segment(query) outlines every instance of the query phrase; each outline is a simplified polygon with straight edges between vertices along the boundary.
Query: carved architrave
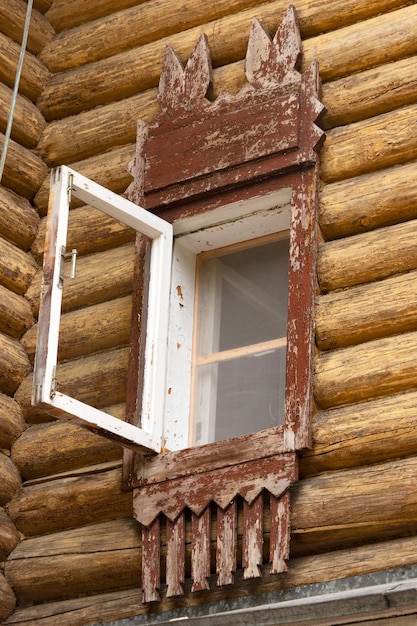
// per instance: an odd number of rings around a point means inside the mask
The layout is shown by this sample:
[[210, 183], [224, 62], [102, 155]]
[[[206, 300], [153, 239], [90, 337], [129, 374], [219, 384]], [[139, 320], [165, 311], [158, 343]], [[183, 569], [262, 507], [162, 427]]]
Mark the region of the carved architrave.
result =
[[[185, 578], [191, 575], [191, 591], [208, 590], [215, 573], [217, 585], [232, 584], [236, 568], [241, 566], [243, 578], [259, 578], [263, 564], [264, 512], [269, 520], [269, 558], [271, 575], [284, 572], [289, 554], [289, 488], [297, 479], [297, 451], [310, 446], [312, 406], [313, 312], [315, 280], [317, 179], [318, 150], [325, 136], [316, 123], [323, 111], [317, 63], [300, 74], [301, 44], [294, 8], [290, 6], [272, 41], [256, 19], [252, 24], [245, 66], [247, 83], [236, 97], [223, 92], [213, 103], [206, 98], [211, 81], [211, 61], [206, 37], [202, 35], [185, 68], [171, 48], [167, 47], [159, 88], [160, 112], [149, 125], [138, 121], [137, 150], [129, 170], [134, 179], [128, 190], [129, 198], [171, 222], [235, 202], [285, 188], [291, 188], [290, 260], [285, 421], [283, 426], [199, 448], [166, 453], [153, 457], [142, 457], [127, 451], [125, 462], [125, 486], [134, 487], [134, 515], [143, 527], [142, 578], [144, 602], [158, 600], [163, 585], [167, 596], [183, 595]], [[161, 526], [166, 530], [166, 572], [160, 572]], [[211, 564], [210, 547], [214, 526], [217, 539], [215, 565]], [[186, 558], [185, 528], [191, 532], [191, 555]], [[132, 337], [132, 355], [136, 360], [141, 337]], [[135, 392], [130, 399], [130, 414], [139, 403]], [[242, 520], [241, 547], [238, 552], [238, 518]], [[133, 374], [129, 386], [136, 392], [139, 378]], [[130, 371], [137, 372], [132, 359]], [[187, 573], [187, 558], [192, 565]]]

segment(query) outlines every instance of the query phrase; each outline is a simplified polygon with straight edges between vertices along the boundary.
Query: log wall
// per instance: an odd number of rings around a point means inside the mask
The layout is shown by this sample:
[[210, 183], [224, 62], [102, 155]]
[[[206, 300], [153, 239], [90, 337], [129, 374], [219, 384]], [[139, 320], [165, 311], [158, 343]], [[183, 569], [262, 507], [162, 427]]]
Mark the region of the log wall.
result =
[[[131, 180], [125, 168], [134, 154], [137, 117], [149, 121], [158, 110], [157, 85], [165, 46], [169, 42], [185, 62], [202, 31], [207, 33], [214, 66], [213, 95], [225, 90], [236, 94], [244, 83], [243, 61], [252, 17], [256, 16], [272, 35], [287, 6], [288, 0], [166, 1], [162, 12], [160, 0], [117, 0], [38, 0], [15, 118], [12, 147], [0, 192], [0, 346], [5, 357], [0, 376], [0, 470], [5, 478], [0, 490], [0, 557], [6, 560], [0, 579], [0, 619], [12, 613], [6, 624], [80, 625], [146, 613], [140, 601], [140, 534], [132, 517], [131, 494], [120, 492], [121, 450], [112, 443], [75, 425], [56, 421], [30, 406], [31, 374], [36, 338], [42, 256], [48, 193], [48, 167], [65, 163], [121, 194]], [[417, 380], [413, 347], [417, 341], [417, 258], [415, 242], [417, 223], [417, 40], [412, 25], [417, 19], [417, 2], [410, 0], [293, 0], [300, 21], [305, 67], [314, 59], [320, 61], [327, 139], [321, 154], [320, 231], [317, 284], [314, 446], [301, 457], [299, 483], [293, 487], [290, 573], [275, 578], [265, 574], [257, 581], [242, 581], [237, 574], [235, 586], [211, 592], [210, 600], [318, 582], [417, 562], [415, 476], [417, 469]], [[124, 419], [134, 249], [132, 231], [87, 206], [71, 209], [68, 246], [79, 249], [78, 280], [65, 282], [58, 373], [61, 384], [80, 398]], [[24, 0], [0, 1], [0, 91], [0, 132], [4, 132], [22, 21]], [[207, 602], [207, 596], [187, 593], [184, 604]], [[175, 608], [175, 599], [162, 601], [160, 610]]]
[[[28, 353], [21, 341], [22, 337], [36, 322], [26, 291], [40, 267], [29, 251], [37, 234], [40, 221], [39, 214], [31, 202], [47, 174], [47, 167], [35, 149], [46, 126], [46, 122], [35, 103], [49, 77], [49, 72], [38, 56], [44, 47], [54, 36], [54, 29], [44, 14], [50, 3], [46, 0], [35, 0], [32, 12], [25, 59], [23, 66], [19, 93], [17, 97], [9, 147], [0, 188], [0, 459], [0, 623], [13, 612], [16, 602], [15, 593], [11, 584], [4, 575], [4, 562], [23, 537], [9, 515], [8, 505], [22, 485], [21, 472], [11, 456], [12, 445], [27, 428], [21, 405], [13, 397], [17, 389], [32, 369]], [[27, 7], [27, 3], [22, 0], [0, 0], [0, 143], [2, 151], [11, 103], [14, 83]]]

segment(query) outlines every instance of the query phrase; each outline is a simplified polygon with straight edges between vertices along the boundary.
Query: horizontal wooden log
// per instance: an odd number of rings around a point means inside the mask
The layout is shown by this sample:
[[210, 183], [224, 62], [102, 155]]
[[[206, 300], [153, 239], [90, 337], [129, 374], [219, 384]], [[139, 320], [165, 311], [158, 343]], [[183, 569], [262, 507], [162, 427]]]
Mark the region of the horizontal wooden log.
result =
[[341, 291], [335, 291], [317, 298], [316, 303], [316, 339], [318, 347], [322, 350], [326, 350], [343, 347], [404, 332], [413, 331], [417, 326], [417, 272], [413, 271], [406, 274], [397, 275], [387, 279]]
[[90, 432], [78, 425], [68, 422], [59, 421], [33, 426], [27, 429], [14, 444], [12, 451], [12, 459], [24, 479], [33, 479], [69, 471], [79, 468], [120, 459], [122, 454], [121, 447], [99, 435]]
[[[12, 140], [10, 140], [2, 178], [2, 184], [25, 198], [31, 199], [39, 189], [47, 173], [47, 167], [43, 162], [36, 154]], [[4, 140], [4, 135], [0, 132], [0, 149], [3, 150]]]
[[331, 470], [343, 469], [362, 465], [365, 459], [368, 464], [376, 463], [417, 454], [416, 412], [417, 392], [411, 392], [382, 398], [349, 406], [317, 412], [313, 420], [313, 449], [304, 452], [300, 462], [300, 476], [303, 478]]
[[[413, 69], [417, 61], [415, 56], [364, 71], [326, 84], [323, 89], [323, 101], [326, 107], [327, 111], [323, 119], [323, 127], [327, 129], [355, 122], [403, 107], [416, 102], [416, 91], [417, 81]], [[346, 107], [347, 94], [349, 103]]]
[[323, 181], [329, 183], [405, 163], [417, 159], [417, 130], [415, 122], [417, 111], [417, 105], [411, 105], [402, 109], [383, 114], [374, 118], [332, 130], [327, 133], [326, 140], [321, 153], [321, 167], [320, 174]]
[[[27, 4], [22, 0], [2, 0], [0, 3], [0, 31], [10, 37], [19, 44], [21, 44], [27, 9]], [[52, 38], [54, 34], [54, 30], [47, 18], [35, 8], [31, 12], [27, 43], [27, 50], [36, 55], [40, 53], [44, 47]]]
[[215, 3], [207, 4], [202, 0], [167, 1], [162, 12], [159, 1], [151, 1], [131, 7], [63, 32], [47, 45], [39, 57], [53, 74], [77, 67], [150, 43], [174, 34], [246, 9], [257, 4], [257, 0], [219, 0]]
[[[40, 155], [48, 165], [54, 166], [64, 162], [73, 162], [77, 159], [84, 159], [102, 153], [115, 146], [136, 142], [137, 123], [138, 117], [148, 122], [152, 119], [159, 109], [157, 98], [157, 89], [150, 89], [144, 92], [122, 100], [102, 106], [91, 111], [82, 112], [75, 116], [51, 122], [46, 128], [40, 139], [38, 150]], [[110, 134], [108, 128], [112, 129]]]
[[[326, 554], [333, 549], [355, 550], [358, 543], [375, 542], [388, 535], [400, 537], [415, 529], [415, 510], [417, 497], [414, 486], [414, 478], [417, 465], [416, 456], [406, 460], [396, 461], [340, 472], [330, 472], [301, 481], [292, 488], [292, 554], [305, 555], [326, 547]], [[55, 529], [58, 533], [26, 540], [17, 546], [6, 564], [6, 573], [21, 601], [30, 602], [80, 594], [80, 583], [84, 584], [84, 591], [102, 591], [109, 589], [109, 579], [102, 574], [102, 562], [113, 570], [122, 567], [126, 549], [135, 554], [135, 568], [129, 571], [134, 578], [123, 579], [125, 585], [138, 585], [140, 554], [140, 536], [134, 523], [120, 517], [106, 525], [96, 520], [94, 526], [62, 532], [65, 527]], [[39, 498], [44, 497], [47, 504], [43, 509], [51, 527], [51, 515], [57, 516], [53, 504], [64, 514], [67, 508], [67, 499], [75, 496], [78, 502], [86, 492], [88, 482], [95, 481], [103, 501], [102, 509], [108, 502], [108, 495], [97, 482], [100, 475], [79, 478], [77, 494], [67, 478], [67, 498], [56, 489], [51, 493], [52, 483], [23, 488], [10, 505], [11, 513], [22, 493], [26, 491], [25, 507], [29, 506], [29, 499], [35, 505], [32, 492], [36, 487]], [[288, 573], [282, 580], [295, 575], [297, 559], [292, 559]], [[86, 513], [78, 513], [78, 524], [88, 524]], [[392, 497], [392, 506], [386, 507], [387, 489]], [[333, 568], [328, 574], [330, 579], [340, 577]], [[65, 574], [68, 582], [65, 592], [62, 586]], [[22, 524], [23, 511], [19, 510], [19, 519]], [[318, 573], [314, 583], [322, 581]], [[361, 573], [360, 564], [354, 574]], [[50, 583], [57, 577], [56, 587]], [[125, 567], [128, 572], [133, 563]], [[91, 558], [93, 553], [100, 558]], [[214, 544], [214, 531], [211, 537]]]
[[[84, 306], [89, 306], [127, 295], [131, 293], [132, 289], [134, 262], [134, 244], [127, 245], [79, 258], [77, 262], [77, 276], [75, 280], [65, 279], [62, 309], [65, 312]], [[39, 270], [27, 291], [26, 296], [30, 303], [35, 314], [38, 314], [41, 289], [41, 270]]]
[[31, 366], [26, 352], [20, 342], [0, 332], [0, 352], [2, 360], [0, 371], [0, 392], [11, 396], [31, 370]]
[[[42, 116], [34, 104], [24, 96], [18, 95], [14, 112], [12, 129], [11, 130], [11, 138], [23, 146], [30, 148], [35, 148], [46, 125], [46, 123]], [[0, 83], [0, 131], [5, 134], [7, 126], [12, 97], [12, 90], [4, 84]]]
[[4, 510], [0, 510], [0, 561], [3, 562], [7, 557], [14, 549], [20, 541], [20, 536], [15, 526], [8, 515], [6, 514]]
[[0, 620], [4, 620], [8, 618], [13, 612], [15, 608], [16, 604], [16, 599], [13, 591], [11, 587], [2, 573], [0, 571]]
[[1, 393], [0, 394], [0, 448], [5, 449], [10, 449], [16, 438], [25, 430], [26, 426], [20, 406], [11, 398]]
[[[108, 350], [129, 344], [131, 323], [132, 301], [131, 295], [118, 299], [88, 307], [65, 314], [61, 317], [58, 356], [59, 361], [72, 359], [98, 352]], [[28, 354], [29, 358], [33, 361], [35, 354], [38, 325], [36, 323], [25, 335], [22, 339], [22, 343]], [[1, 327], [1, 304], [0, 306], [0, 329]]]
[[[39, 97], [49, 78], [49, 72], [41, 61], [29, 52], [25, 56], [19, 86], [20, 93], [28, 97], [33, 103]], [[9, 87], [13, 89], [20, 53], [20, 45], [5, 35], [0, 32], [0, 81], [4, 83]]]
[[27, 289], [38, 268], [32, 257], [4, 239], [0, 236], [0, 258], [3, 260], [0, 264], [0, 285], [19, 295], [23, 295]]
[[[301, 541], [308, 551], [319, 552], [326, 549], [334, 549], [363, 542], [407, 534], [407, 528], [414, 531], [416, 526], [415, 513], [417, 502], [417, 494], [413, 485], [417, 462], [417, 456], [339, 472], [328, 472], [299, 482], [292, 489], [291, 514], [292, 537]], [[389, 494], [389, 506], [387, 506], [387, 494]]]
[[[315, 60], [319, 61], [320, 75], [325, 82], [336, 79], [378, 66], [384, 63], [396, 61], [417, 53], [417, 48], [409, 28], [409, 23], [417, 17], [417, 10], [415, 6], [402, 8], [368, 19], [348, 27], [339, 29], [310, 39], [303, 44], [304, 54], [304, 66], [308, 65]], [[377, 5], [374, 13], [378, 13]], [[359, 49], [361, 54], [356, 54]], [[385, 45], [381, 46], [383, 40]]]
[[0, 235], [23, 250], [29, 250], [36, 235], [39, 223], [39, 216], [28, 201], [15, 193], [0, 186]]
[[409, 271], [417, 268], [417, 250], [414, 243], [417, 232], [417, 220], [410, 221], [350, 237], [345, 239], [328, 242], [320, 246], [317, 265], [318, 276], [321, 289], [326, 292], [331, 290], [354, 286], [363, 283], [367, 283], [400, 273]]
[[[74, 160], [75, 155], [84, 158], [108, 149], [118, 143], [122, 144], [135, 141], [136, 132], [136, 118], [140, 118], [149, 121], [157, 111], [156, 88], [90, 111], [83, 112], [76, 116], [54, 122], [47, 127], [40, 141], [39, 148], [40, 155], [52, 165]], [[401, 106], [415, 102], [415, 87], [413, 79], [414, 73], [407, 74], [407, 70], [413, 62], [413, 58], [388, 64], [373, 70], [324, 85], [323, 100], [328, 112], [324, 119], [325, 127], [362, 119]], [[235, 93], [244, 85], [245, 79], [242, 61], [214, 70], [214, 88], [216, 94], [224, 89]], [[345, 91], [349, 91], [351, 106], [345, 107]], [[110, 125], [113, 133], [106, 132]]]
[[25, 298], [14, 293], [0, 285], [0, 332], [15, 338], [20, 338], [26, 330], [33, 326], [34, 320], [29, 302]]
[[[52, 165], [73, 161], [76, 155], [80, 158], [85, 158], [106, 150], [116, 145], [134, 142], [136, 135], [136, 121], [139, 117], [148, 123], [158, 110], [157, 89], [150, 89], [144, 92], [78, 115], [53, 122], [47, 126], [41, 138], [38, 148], [39, 153], [46, 162]], [[323, 119], [324, 128], [328, 128], [361, 120], [416, 102], [416, 87], [413, 69], [416, 58], [412, 57], [394, 63], [390, 63], [352, 76], [328, 83], [323, 86], [323, 101], [327, 111]], [[214, 70], [213, 75], [214, 97], [224, 90], [236, 94], [246, 81], [242, 60]], [[346, 92], [349, 92], [349, 107], [346, 107]], [[111, 125], [112, 133], [106, 131]]]
[[[159, 2], [156, 0], [135, 6], [131, 6], [92, 22], [85, 18], [81, 26], [67, 30], [55, 38], [43, 51], [40, 57], [51, 72], [60, 72], [102, 59], [137, 46], [143, 45], [193, 27], [256, 6], [256, 0], [224, 0], [209, 6], [201, 0], [197, 2], [189, 0], [184, 0], [180, 3], [169, 0], [161, 13]], [[296, 5], [302, 36], [307, 37], [353, 23], [401, 6], [400, 2], [393, 0], [370, 5], [360, 0], [350, 2], [349, 8], [343, 3], [333, 3], [331, 9], [323, 13], [319, 8], [308, 0], [299, 0]], [[274, 4], [278, 24], [280, 14], [286, 9], [285, 0]], [[62, 8], [56, 27], [62, 30]], [[171, 15], [170, 20], [165, 19], [167, 14]]]
[[[115, 11], [114, 0], [72, 0], [70, 6], [66, 0], [40, 0], [40, 1], [49, 3], [47, 17], [57, 32], [88, 22], [112, 13]], [[146, 0], [118, 0], [117, 8], [120, 10], [143, 2]]]
[[[227, 589], [227, 598], [247, 596], [257, 593], [275, 592], [279, 589], [286, 589], [380, 571], [386, 569], [388, 562], [392, 568], [402, 567], [415, 564], [417, 556], [417, 543], [415, 537], [407, 537], [348, 549], [329, 552], [319, 555], [295, 558], [291, 559], [289, 570], [285, 575], [279, 578], [270, 575], [268, 570], [263, 573], [262, 578], [255, 581], [243, 581], [237, 577], [234, 585]], [[87, 623], [98, 623], [138, 616], [146, 617], [149, 613], [149, 605], [142, 604], [140, 590], [135, 586], [133, 589], [123, 590], [17, 608], [13, 615], [5, 624], [9, 625], [30, 626], [35, 622], [43, 626], [54, 626], [59, 622], [60, 626], [83, 626]], [[196, 606], [207, 602], [207, 595], [187, 592], [185, 602], [187, 606]], [[178, 598], [167, 598], [158, 603], [158, 609], [162, 612], [178, 608]], [[216, 588], [210, 594], [210, 600], [221, 601], [225, 599], [225, 588]], [[136, 572], [131, 572], [132, 578]]]
[[[112, 218], [103, 212], [96, 209], [90, 206], [83, 206], [70, 211], [68, 223], [67, 249], [76, 248], [79, 255], [85, 255], [117, 247], [135, 240], [136, 232], [128, 227], [124, 224]], [[31, 252], [37, 262], [41, 265], [43, 259], [46, 224], [46, 217], [41, 222], [35, 239], [31, 248]]]
[[[131, 175], [127, 171], [127, 166], [134, 156], [135, 152], [135, 145], [127, 145], [104, 154], [71, 164], [70, 167], [99, 184], [117, 193], [123, 194], [132, 179]], [[42, 185], [35, 197], [34, 202], [41, 215], [46, 215], [47, 211], [49, 192], [50, 176], [43, 177]]]
[[132, 516], [132, 492], [121, 492], [121, 470], [112, 470], [79, 477], [63, 478], [48, 482], [21, 488], [8, 505], [8, 512], [17, 529], [29, 536], [45, 534], [73, 527]]
[[[57, 374], [58, 390], [96, 408], [102, 409], [107, 406], [125, 402], [127, 374], [128, 348], [114, 350], [57, 365]], [[22, 408], [23, 414], [27, 422], [33, 422], [46, 421], [44, 417], [45, 411], [31, 406], [32, 382], [32, 374], [24, 380], [15, 394], [15, 398]]]
[[20, 474], [10, 457], [0, 451], [0, 474], [1, 478], [0, 483], [0, 506], [3, 506], [11, 500], [21, 485], [21, 479]]
[[405, 165], [395, 167], [324, 186], [321, 191], [319, 211], [319, 220], [322, 233], [326, 239], [335, 239], [417, 218], [417, 162], [412, 162]]
[[[58, 119], [95, 106], [123, 98], [156, 86], [161, 69], [163, 53], [168, 42], [184, 61], [189, 57], [201, 32], [201, 28], [197, 27], [169, 37], [60, 74], [56, 74], [49, 82], [38, 101], [39, 108], [47, 120]], [[395, 61], [417, 52], [417, 44], [408, 27], [410, 22], [417, 17], [416, 6], [401, 9], [392, 14], [384, 15], [338, 30], [336, 34], [330, 33], [304, 41], [304, 67], [308, 67], [313, 60], [319, 61], [322, 80], [331, 80], [389, 61]], [[237, 61], [244, 57], [253, 9], [217, 20], [205, 26], [214, 67]], [[256, 11], [257, 16], [266, 28], [273, 32], [277, 26], [277, 6], [282, 12], [282, 1], [262, 5], [262, 12]], [[380, 42], [384, 38], [390, 45], [381, 49]], [[363, 54], [356, 54], [359, 48]]]
[[414, 389], [417, 385], [417, 372], [415, 366], [415, 353], [413, 348], [417, 341], [417, 332], [413, 332], [368, 342], [334, 351], [320, 353], [315, 361], [314, 390], [315, 398], [319, 407], [327, 408], [360, 402], [370, 399], [394, 394]]
[[[68, 596], [72, 597], [85, 592], [88, 588], [89, 593], [101, 592], [140, 584], [140, 542], [141, 530], [139, 525], [135, 520], [127, 518], [113, 522], [107, 522], [88, 527], [22, 542], [8, 560], [5, 570], [7, 578], [15, 590], [19, 602], [24, 603], [35, 598], [43, 601]], [[65, 551], [65, 566], [61, 557]], [[54, 584], [50, 585], [53, 578]]]

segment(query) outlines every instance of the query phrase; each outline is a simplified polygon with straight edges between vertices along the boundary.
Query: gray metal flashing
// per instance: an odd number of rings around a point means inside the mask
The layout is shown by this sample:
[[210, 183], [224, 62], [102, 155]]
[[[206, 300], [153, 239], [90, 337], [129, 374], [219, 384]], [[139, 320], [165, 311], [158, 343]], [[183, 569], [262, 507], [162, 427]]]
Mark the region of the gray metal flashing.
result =
[[398, 626], [412, 625], [417, 624], [417, 565], [398, 569], [295, 588], [271, 593], [202, 605], [97, 624], [95, 626], [145, 626], [149, 625], [168, 626], [225, 626], [233, 622], [239, 626], [278, 626], [282, 625], [301, 626], [325, 626], [359, 624], [381, 618], [409, 616], [411, 621], [401, 622]]

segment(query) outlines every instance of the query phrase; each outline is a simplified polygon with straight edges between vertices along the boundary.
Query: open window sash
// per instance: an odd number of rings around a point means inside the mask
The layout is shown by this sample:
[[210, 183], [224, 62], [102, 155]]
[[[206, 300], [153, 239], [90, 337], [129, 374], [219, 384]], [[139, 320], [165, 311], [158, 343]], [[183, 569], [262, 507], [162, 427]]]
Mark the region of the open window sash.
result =
[[[39, 316], [39, 327], [35, 360], [32, 404], [44, 408], [54, 416], [73, 420], [127, 447], [160, 452], [162, 444], [166, 361], [171, 260], [172, 254], [172, 227], [169, 223], [122, 197], [106, 189], [67, 167], [62, 166], [52, 171], [42, 284], [42, 295]], [[142, 404], [142, 418], [140, 427], [124, 422], [61, 392], [56, 387], [56, 373], [64, 266], [69, 210], [71, 195], [131, 227], [151, 239], [149, 291]]]

